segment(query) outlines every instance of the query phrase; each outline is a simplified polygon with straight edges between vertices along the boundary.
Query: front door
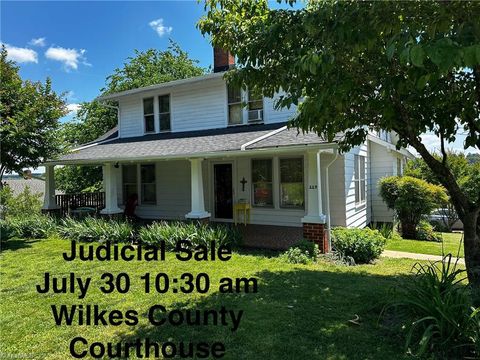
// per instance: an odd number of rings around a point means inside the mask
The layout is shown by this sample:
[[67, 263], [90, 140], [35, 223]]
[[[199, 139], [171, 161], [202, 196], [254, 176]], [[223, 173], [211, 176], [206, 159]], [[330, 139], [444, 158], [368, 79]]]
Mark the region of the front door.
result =
[[215, 210], [215, 218], [222, 219], [233, 219], [233, 200], [232, 177], [232, 164], [214, 164], [214, 188]]

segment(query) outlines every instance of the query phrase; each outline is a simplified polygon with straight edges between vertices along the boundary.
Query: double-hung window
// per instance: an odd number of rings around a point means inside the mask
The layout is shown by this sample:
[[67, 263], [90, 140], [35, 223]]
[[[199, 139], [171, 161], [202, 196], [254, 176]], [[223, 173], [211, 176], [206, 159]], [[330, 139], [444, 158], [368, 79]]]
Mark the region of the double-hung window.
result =
[[156, 194], [155, 171], [155, 164], [145, 164], [140, 166], [141, 188], [141, 204], [156, 204]]
[[168, 94], [166, 95], [158, 96], [159, 106], [160, 131], [163, 132], [170, 131], [171, 129], [170, 103], [170, 95]]
[[365, 160], [365, 156], [355, 155], [354, 160], [354, 172], [355, 194], [355, 202], [357, 205], [366, 202], [366, 177]]
[[123, 191], [123, 201], [125, 205], [130, 197], [134, 195], [138, 194], [137, 181], [137, 165], [122, 165]]
[[227, 85], [228, 99], [228, 125], [235, 125], [242, 124], [243, 122], [242, 109], [241, 88], [233, 85]]
[[304, 181], [303, 162], [303, 158], [289, 158], [285, 159], [280, 159], [280, 207], [287, 208], [304, 208]]
[[148, 133], [155, 132], [154, 108], [154, 99], [152, 96], [151, 98], [147, 98], [143, 99], [144, 124], [145, 133]]
[[248, 108], [248, 122], [259, 122], [263, 121], [263, 97], [261, 93], [257, 93], [253, 91], [249, 91]]
[[272, 159], [260, 159], [256, 160], [252, 160], [252, 191], [253, 205], [257, 207], [273, 207], [273, 174]]

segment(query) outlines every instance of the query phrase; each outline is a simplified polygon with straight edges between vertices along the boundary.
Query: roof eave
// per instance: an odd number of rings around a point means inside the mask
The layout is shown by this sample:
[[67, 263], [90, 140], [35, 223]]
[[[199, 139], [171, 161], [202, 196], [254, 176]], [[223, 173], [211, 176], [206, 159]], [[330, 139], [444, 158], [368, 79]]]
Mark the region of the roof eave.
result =
[[173, 155], [165, 156], [148, 156], [124, 158], [107, 158], [68, 160], [53, 160], [45, 162], [44, 164], [53, 165], [98, 165], [107, 163], [148, 161], [169, 160], [176, 160], [198, 158], [212, 158], [221, 157], [248, 156], [252, 154], [259, 153], [263, 154], [288, 152], [295, 151], [299, 151], [307, 149], [311, 150], [334, 149], [338, 147], [337, 143], [310, 143], [312, 144], [290, 145], [285, 145], [273, 147], [258, 148], [252, 149], [223, 151], [199, 153]]

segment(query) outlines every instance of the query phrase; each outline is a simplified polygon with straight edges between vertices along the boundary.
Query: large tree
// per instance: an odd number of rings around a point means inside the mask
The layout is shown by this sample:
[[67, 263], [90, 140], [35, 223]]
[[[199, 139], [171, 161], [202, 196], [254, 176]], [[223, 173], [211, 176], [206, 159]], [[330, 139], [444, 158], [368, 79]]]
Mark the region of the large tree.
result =
[[[451, 1], [312, 1], [300, 10], [269, 9], [267, 1], [249, 0], [239, 1], [223, 0], [205, 0], [206, 15], [198, 23], [202, 32], [210, 35], [213, 44], [228, 50], [236, 56], [239, 67], [228, 75], [232, 81], [262, 90], [267, 97], [282, 89], [285, 93], [277, 105], [300, 104], [298, 116], [292, 121], [292, 125], [308, 131], [314, 130], [332, 140], [337, 133], [344, 134], [338, 146], [344, 151], [365, 141], [368, 128], [395, 131], [399, 137], [398, 146], [411, 145], [420, 154], [439, 181], [448, 191], [457, 212], [464, 224], [465, 257], [469, 281], [480, 294], [480, 197], [472, 199], [460, 186], [448, 165], [445, 145], [454, 141], [458, 130], [466, 134], [465, 146], [480, 147], [480, 2]], [[434, 157], [421, 140], [421, 134], [431, 130], [440, 138], [442, 153], [440, 159]]]
[[[165, 50], [150, 49], [145, 51], [135, 50], [135, 56], [128, 58], [121, 68], [117, 68], [106, 79], [106, 86], [100, 90], [100, 95], [108, 94], [175, 80], [198, 76], [204, 74], [205, 70], [198, 66], [198, 61], [190, 58], [187, 52], [183, 51], [175, 42], [171, 41], [169, 47]], [[63, 127], [63, 134], [68, 143], [73, 147], [93, 141], [117, 125], [117, 112], [114, 107], [118, 104], [114, 102], [107, 102], [108, 107], [96, 101], [82, 103], [73, 121], [66, 123]], [[78, 192], [98, 189], [102, 176], [100, 167], [72, 166], [56, 169], [57, 185], [59, 189], [69, 192]]]
[[0, 57], [0, 138], [1, 144], [0, 185], [4, 174], [15, 172], [20, 173], [26, 168], [31, 167], [36, 168], [46, 159], [53, 157], [60, 153], [63, 148], [62, 140], [58, 133], [59, 125], [58, 120], [67, 113], [65, 102], [63, 96], [55, 93], [52, 88], [50, 79], [46, 79], [45, 83], [28, 81], [23, 81], [19, 74], [19, 69], [15, 62], [8, 60], [6, 48], [2, 46]]

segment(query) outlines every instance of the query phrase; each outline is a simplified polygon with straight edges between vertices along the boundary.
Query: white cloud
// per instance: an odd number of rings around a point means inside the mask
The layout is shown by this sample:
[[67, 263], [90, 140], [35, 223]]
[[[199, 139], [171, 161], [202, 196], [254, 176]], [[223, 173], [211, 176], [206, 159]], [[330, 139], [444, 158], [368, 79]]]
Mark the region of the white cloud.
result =
[[35, 46], [44, 47], [46, 44], [46, 39], [45, 37], [41, 37], [39, 38], [33, 38], [29, 43], [30, 45]]
[[174, 27], [168, 26], [164, 26], [163, 21], [165, 21], [161, 18], [159, 18], [159, 19], [151, 21], [149, 24], [149, 25], [152, 29], [156, 31], [160, 38], [166, 34], [170, 34], [172, 32], [173, 28]]
[[7, 51], [7, 55], [8, 59], [14, 61], [18, 63], [30, 63], [28, 62], [38, 63], [38, 57], [37, 52], [31, 49], [26, 48], [22, 48], [8, 45], [9, 44], [4, 44]]
[[62, 62], [65, 70], [67, 71], [79, 69], [78, 68], [79, 63], [90, 66], [86, 61], [85, 54], [86, 50], [82, 49], [79, 50], [75, 49], [69, 49], [61, 47], [50, 47], [45, 53], [46, 58], [51, 60], [58, 61]]
[[76, 103], [71, 103], [73, 104], [67, 104], [67, 109], [69, 110], [69, 114], [70, 113], [76, 114], [80, 107], [80, 104]]

